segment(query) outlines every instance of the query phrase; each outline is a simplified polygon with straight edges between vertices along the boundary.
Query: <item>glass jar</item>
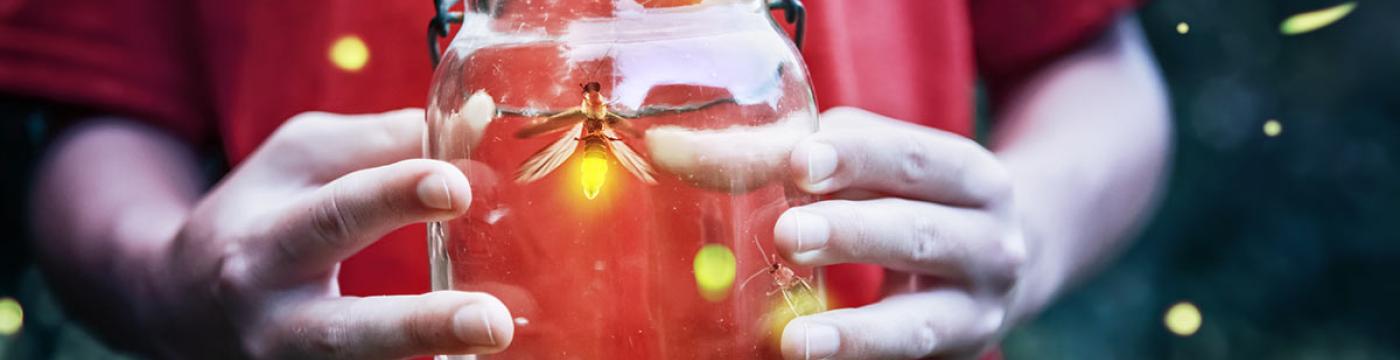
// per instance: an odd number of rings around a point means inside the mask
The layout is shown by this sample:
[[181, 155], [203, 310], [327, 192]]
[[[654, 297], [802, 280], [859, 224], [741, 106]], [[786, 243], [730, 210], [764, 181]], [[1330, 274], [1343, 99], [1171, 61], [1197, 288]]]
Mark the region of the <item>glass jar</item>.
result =
[[513, 346], [492, 358], [543, 359], [582, 358], [778, 358], [782, 327], [793, 317], [826, 310], [820, 270], [793, 266], [775, 254], [772, 228], [783, 210], [811, 200], [793, 187], [787, 173], [789, 152], [798, 139], [816, 130], [816, 111], [805, 68], [796, 49], [771, 18], [764, 2], [757, 0], [567, 0], [545, 1], [468, 1], [463, 24], [437, 66], [428, 101], [426, 156], [455, 164], [470, 180], [474, 199], [465, 217], [428, 225], [434, 288], [487, 292], [501, 299], [516, 318]]

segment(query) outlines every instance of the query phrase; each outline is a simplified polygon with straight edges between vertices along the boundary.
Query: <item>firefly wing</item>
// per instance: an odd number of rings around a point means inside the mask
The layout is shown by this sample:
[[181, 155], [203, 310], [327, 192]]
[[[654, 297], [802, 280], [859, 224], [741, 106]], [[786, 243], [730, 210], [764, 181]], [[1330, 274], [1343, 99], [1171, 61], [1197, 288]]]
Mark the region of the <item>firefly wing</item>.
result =
[[533, 155], [523, 163], [515, 175], [515, 181], [522, 184], [535, 181], [549, 174], [565, 162], [578, 148], [577, 137], [582, 130], [584, 124], [580, 121], [571, 129], [565, 132], [563, 137]]
[[632, 124], [630, 120], [615, 113], [609, 112], [607, 115], [608, 120], [611, 127], [623, 133], [631, 138], [642, 138], [643, 134]]
[[622, 166], [635, 176], [644, 182], [653, 185], [657, 183], [654, 177], [654, 172], [648, 162], [622, 141], [616, 132], [610, 128], [602, 129], [603, 134], [608, 138], [609, 148]]
[[516, 138], [528, 138], [560, 130], [568, 126], [583, 121], [582, 108], [577, 107], [550, 116], [540, 120], [535, 120], [515, 133]]

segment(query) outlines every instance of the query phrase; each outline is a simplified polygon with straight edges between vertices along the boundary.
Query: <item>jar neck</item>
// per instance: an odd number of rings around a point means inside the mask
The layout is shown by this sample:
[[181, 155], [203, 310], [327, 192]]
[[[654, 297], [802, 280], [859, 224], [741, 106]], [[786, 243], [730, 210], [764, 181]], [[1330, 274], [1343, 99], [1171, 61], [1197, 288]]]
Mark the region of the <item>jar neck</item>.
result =
[[489, 13], [498, 13], [503, 11], [532, 10], [551, 8], [566, 10], [591, 10], [603, 8], [626, 9], [661, 9], [666, 8], [720, 6], [744, 5], [759, 6], [765, 4], [764, 0], [556, 0], [547, 2], [535, 0], [462, 0], [468, 12]]
[[654, 12], [699, 11], [714, 8], [732, 8], [749, 9], [759, 12], [766, 7], [764, 0], [554, 0], [550, 1], [528, 0], [464, 0], [467, 12], [485, 15], [495, 19], [552, 19], [565, 22], [573, 20], [590, 18], [601, 19], [639, 15]]
[[466, 0], [467, 13], [457, 39], [493, 34], [497, 37], [505, 37], [520, 41], [564, 38], [582, 42], [661, 37], [671, 37], [763, 29], [775, 29], [764, 0], [554, 0], [550, 1], [530, 0]]

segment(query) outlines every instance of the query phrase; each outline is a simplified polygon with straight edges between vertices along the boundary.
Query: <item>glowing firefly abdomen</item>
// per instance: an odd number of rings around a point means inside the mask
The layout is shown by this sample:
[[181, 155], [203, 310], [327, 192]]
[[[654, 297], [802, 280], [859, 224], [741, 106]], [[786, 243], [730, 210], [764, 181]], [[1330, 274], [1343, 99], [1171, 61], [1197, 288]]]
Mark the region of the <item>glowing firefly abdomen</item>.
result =
[[583, 192], [586, 198], [591, 200], [597, 197], [606, 179], [608, 168], [608, 150], [605, 144], [595, 139], [591, 139], [585, 143], [584, 153], [581, 163], [581, 183]]

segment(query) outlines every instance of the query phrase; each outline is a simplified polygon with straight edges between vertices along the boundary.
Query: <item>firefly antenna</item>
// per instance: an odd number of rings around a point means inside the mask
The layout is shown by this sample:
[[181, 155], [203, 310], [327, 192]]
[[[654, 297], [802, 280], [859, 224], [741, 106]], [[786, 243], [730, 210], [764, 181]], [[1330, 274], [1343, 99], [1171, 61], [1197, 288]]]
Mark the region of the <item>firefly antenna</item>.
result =
[[774, 264], [770, 259], [759, 243], [757, 236], [754, 236], [753, 242], [767, 265], [764, 268], [757, 271], [748, 277], [741, 284], [738, 291], [742, 291], [747, 285], [749, 283], [757, 277], [765, 272], [771, 271]]

